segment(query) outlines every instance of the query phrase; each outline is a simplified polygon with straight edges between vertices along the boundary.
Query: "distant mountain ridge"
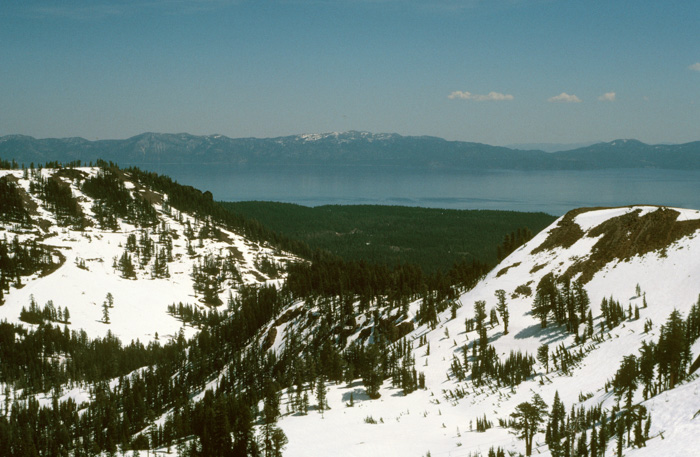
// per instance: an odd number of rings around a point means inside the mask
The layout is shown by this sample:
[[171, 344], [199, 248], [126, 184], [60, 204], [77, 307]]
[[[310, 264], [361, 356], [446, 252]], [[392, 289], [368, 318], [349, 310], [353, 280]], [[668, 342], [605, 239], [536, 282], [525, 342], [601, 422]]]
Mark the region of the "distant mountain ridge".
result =
[[0, 137], [0, 158], [27, 164], [53, 161], [66, 162], [80, 160], [84, 163], [101, 159], [124, 165], [146, 166], [150, 165], [211, 164], [232, 167], [318, 166], [456, 169], [567, 170], [632, 168], [700, 169], [700, 141], [674, 145], [649, 145], [636, 140], [619, 140], [553, 153], [536, 150], [513, 149], [472, 142], [452, 141], [430, 136], [409, 136], [351, 131], [341, 133], [305, 134], [272, 138], [230, 138], [223, 135], [198, 136], [185, 133], [171, 134], [145, 133], [123, 140], [102, 140], [90, 141], [82, 138], [40, 139], [22, 135], [11, 135]]

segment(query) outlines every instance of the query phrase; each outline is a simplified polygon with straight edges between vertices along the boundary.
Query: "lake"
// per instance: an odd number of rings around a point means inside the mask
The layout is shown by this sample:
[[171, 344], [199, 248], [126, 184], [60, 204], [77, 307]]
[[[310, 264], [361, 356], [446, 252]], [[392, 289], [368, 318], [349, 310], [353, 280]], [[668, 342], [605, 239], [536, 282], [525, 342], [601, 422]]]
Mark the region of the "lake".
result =
[[586, 206], [619, 206], [635, 204], [649, 204], [700, 209], [700, 171], [645, 169], [623, 169], [579, 171], [515, 171], [505, 170], [473, 171], [394, 170], [358, 168], [346, 169], [329, 169], [304, 167], [292, 168], [233, 170], [210, 165], [187, 166], [144, 167], [170, 176], [181, 183], [212, 192], [216, 200], [225, 201], [261, 200], [295, 203], [307, 206], [316, 206], [334, 204], [370, 204], [416, 206], [452, 209], [484, 209], [526, 211], [540, 211], [559, 216], [571, 209]]

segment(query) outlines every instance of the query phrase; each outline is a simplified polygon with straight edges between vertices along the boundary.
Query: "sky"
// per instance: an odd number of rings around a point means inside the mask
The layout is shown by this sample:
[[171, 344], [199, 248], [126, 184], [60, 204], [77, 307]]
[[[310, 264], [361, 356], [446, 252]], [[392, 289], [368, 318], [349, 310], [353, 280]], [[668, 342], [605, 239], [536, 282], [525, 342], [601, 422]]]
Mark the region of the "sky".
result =
[[571, 143], [633, 138], [649, 143], [681, 143], [700, 140], [700, 9], [696, 0], [579, 1], [569, 0], [200, 0], [5, 0], [0, 7], [0, 135], [23, 134], [39, 138], [80, 136], [89, 139], [122, 139], [145, 132], [219, 134], [231, 137], [273, 137], [296, 134], [356, 130], [407, 135], [427, 135], [499, 145], [526, 143]]

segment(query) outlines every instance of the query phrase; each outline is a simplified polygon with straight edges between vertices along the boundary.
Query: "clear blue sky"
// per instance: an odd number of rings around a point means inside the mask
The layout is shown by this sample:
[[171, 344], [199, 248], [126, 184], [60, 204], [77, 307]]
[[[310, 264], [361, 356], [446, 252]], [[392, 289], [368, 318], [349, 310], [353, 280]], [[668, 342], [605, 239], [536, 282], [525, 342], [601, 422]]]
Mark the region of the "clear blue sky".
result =
[[39, 137], [125, 138], [147, 131], [170, 133], [221, 134], [233, 137], [270, 137], [301, 133], [355, 130], [433, 136], [501, 145], [515, 143], [607, 141], [618, 138], [636, 138], [649, 143], [700, 141], [700, 5], [698, 1], [540, 0], [254, 0], [65, 0], [7, 0], [0, 7], [0, 135], [19, 133]]

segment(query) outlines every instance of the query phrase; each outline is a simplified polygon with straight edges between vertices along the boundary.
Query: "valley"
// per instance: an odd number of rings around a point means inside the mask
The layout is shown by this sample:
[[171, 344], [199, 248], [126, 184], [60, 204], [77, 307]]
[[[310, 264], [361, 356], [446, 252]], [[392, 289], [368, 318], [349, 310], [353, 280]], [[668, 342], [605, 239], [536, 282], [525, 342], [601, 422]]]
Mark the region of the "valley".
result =
[[103, 162], [94, 167], [58, 166], [0, 171], [1, 210], [0, 413], [0, 455], [44, 455], [301, 456], [314, 455], [439, 456], [542, 455], [693, 455], [700, 409], [698, 369], [700, 344], [700, 210], [646, 206], [575, 209], [500, 253], [498, 265], [469, 259], [433, 275], [412, 264], [385, 265], [331, 254], [218, 205], [210, 193], [177, 184], [167, 177]]

